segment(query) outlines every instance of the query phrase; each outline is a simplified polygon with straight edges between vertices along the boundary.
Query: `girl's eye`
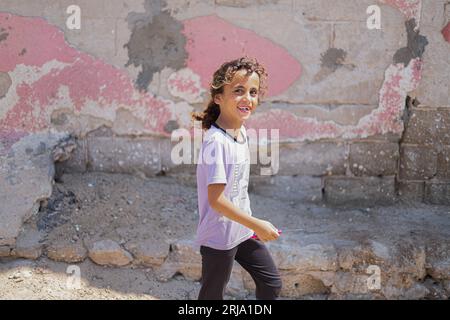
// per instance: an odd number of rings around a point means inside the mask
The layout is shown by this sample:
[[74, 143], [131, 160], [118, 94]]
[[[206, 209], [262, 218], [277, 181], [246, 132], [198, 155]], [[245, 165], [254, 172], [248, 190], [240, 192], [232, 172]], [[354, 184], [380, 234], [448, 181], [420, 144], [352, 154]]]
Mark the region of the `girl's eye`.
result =
[[[236, 92], [234, 93], [243, 94], [244, 90], [242, 89], [238, 89], [234, 91]], [[252, 96], [255, 96], [259, 93], [255, 90], [254, 90], [250, 92]]]

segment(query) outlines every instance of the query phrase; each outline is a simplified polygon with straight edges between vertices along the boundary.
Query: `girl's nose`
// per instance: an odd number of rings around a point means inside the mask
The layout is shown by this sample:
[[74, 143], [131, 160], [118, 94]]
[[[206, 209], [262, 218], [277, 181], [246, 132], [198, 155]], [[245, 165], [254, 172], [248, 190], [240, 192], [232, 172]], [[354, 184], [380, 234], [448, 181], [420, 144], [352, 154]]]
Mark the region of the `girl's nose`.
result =
[[244, 96], [244, 99], [248, 102], [249, 102], [253, 99], [252, 98], [250, 93], [246, 93]]

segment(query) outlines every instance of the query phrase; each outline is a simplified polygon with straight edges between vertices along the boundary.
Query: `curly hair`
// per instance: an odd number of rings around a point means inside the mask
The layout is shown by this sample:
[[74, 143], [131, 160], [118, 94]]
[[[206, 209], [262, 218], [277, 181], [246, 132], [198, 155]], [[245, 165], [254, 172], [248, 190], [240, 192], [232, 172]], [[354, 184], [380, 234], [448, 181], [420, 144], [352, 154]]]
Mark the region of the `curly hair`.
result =
[[267, 79], [268, 75], [264, 67], [254, 58], [246, 56], [227, 62], [223, 63], [219, 69], [214, 72], [212, 82], [210, 85], [210, 90], [211, 98], [205, 110], [199, 113], [192, 113], [193, 120], [202, 121], [202, 129], [206, 130], [210, 128], [212, 124], [216, 121], [220, 114], [220, 106], [214, 102], [214, 97], [218, 94], [223, 93], [225, 84], [229, 84], [231, 83], [235, 73], [239, 70], [247, 70], [247, 76], [255, 72], [259, 75], [260, 83], [258, 102], [260, 98], [264, 96], [267, 90]]

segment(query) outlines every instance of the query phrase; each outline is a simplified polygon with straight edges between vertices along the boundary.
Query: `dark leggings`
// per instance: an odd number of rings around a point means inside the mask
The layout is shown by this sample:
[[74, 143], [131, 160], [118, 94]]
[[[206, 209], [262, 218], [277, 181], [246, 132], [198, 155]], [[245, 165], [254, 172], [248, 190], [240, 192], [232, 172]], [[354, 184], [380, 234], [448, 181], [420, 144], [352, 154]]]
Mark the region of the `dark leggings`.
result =
[[202, 272], [201, 287], [198, 300], [223, 300], [225, 289], [230, 277], [234, 260], [236, 260], [251, 276], [255, 282], [256, 286], [256, 298], [263, 300], [275, 300], [279, 295], [282, 285], [281, 278], [273, 260], [268, 250], [262, 241], [250, 239], [229, 250], [219, 250], [204, 246], [200, 246], [200, 252], [202, 256]]

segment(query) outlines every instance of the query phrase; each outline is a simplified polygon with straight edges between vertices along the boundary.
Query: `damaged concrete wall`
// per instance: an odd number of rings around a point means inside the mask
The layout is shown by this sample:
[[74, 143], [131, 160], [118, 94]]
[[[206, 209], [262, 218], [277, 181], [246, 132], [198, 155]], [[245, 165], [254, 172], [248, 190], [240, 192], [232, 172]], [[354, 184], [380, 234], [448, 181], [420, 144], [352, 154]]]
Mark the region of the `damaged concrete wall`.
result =
[[[449, 203], [448, 188], [449, 118], [450, 36], [450, 3], [444, 0], [343, 0], [335, 2], [331, 9], [328, 1], [296, 0], [247, 1], [231, 0], [199, 1], [168, 0], [164, 1], [136, 0], [73, 0], [49, 1], [0, 0], [0, 156], [13, 158], [14, 146], [27, 137], [44, 133], [73, 135], [78, 138], [78, 147], [64, 169], [75, 171], [96, 170], [140, 173], [150, 175], [166, 172], [182, 173], [187, 167], [192, 174], [192, 166], [177, 167], [170, 161], [170, 135], [176, 128], [190, 128], [190, 112], [202, 110], [208, 99], [208, 86], [212, 73], [223, 61], [247, 54], [256, 57], [266, 65], [270, 76], [268, 96], [246, 125], [250, 128], [279, 129], [281, 143], [279, 176], [271, 179], [271, 184], [284, 183], [279, 178], [285, 176], [312, 176], [316, 187], [313, 197], [322, 197], [333, 203], [379, 199], [382, 203], [402, 195], [440, 203]], [[381, 29], [368, 29], [366, 8], [375, 4], [381, 9]], [[79, 30], [69, 28], [66, 22], [74, 17], [66, 8], [77, 4], [81, 10]]]

